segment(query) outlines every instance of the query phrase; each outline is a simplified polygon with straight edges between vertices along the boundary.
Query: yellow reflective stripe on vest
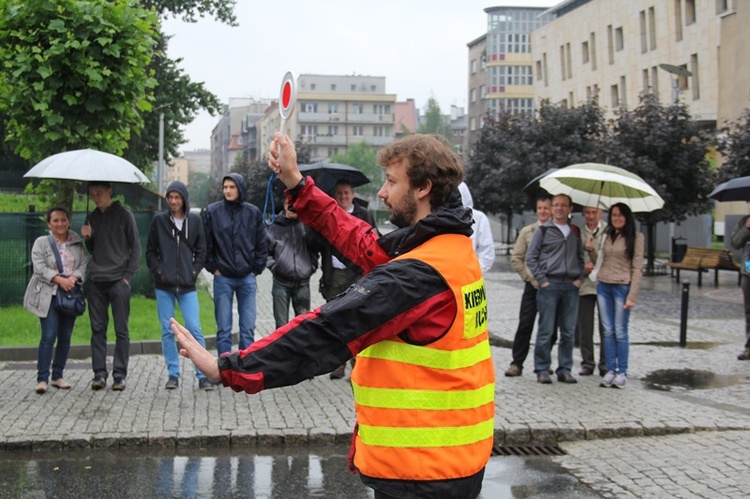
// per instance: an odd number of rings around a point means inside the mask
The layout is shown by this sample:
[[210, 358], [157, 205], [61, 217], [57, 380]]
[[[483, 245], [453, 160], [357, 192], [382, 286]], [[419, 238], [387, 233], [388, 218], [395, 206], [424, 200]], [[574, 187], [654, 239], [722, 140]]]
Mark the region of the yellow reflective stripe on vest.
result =
[[464, 316], [464, 338], [468, 339], [473, 338], [487, 331], [488, 327], [488, 312], [486, 295], [483, 278], [477, 281], [461, 287], [461, 294], [463, 298]]
[[491, 358], [490, 346], [488, 341], [483, 341], [469, 348], [449, 351], [441, 350], [391, 341], [381, 341], [359, 353], [358, 356], [377, 359], [387, 360], [437, 369], [452, 370], [473, 366], [484, 360]]
[[422, 390], [377, 388], [363, 387], [352, 383], [355, 399], [357, 403], [365, 406], [382, 408], [439, 410], [449, 410], [472, 409], [494, 401], [494, 382], [475, 390], [449, 391]]
[[463, 427], [413, 428], [382, 427], [358, 424], [358, 435], [362, 442], [367, 445], [389, 447], [417, 448], [422, 447], [448, 447], [468, 445], [493, 437], [494, 433], [494, 418], [474, 425]]

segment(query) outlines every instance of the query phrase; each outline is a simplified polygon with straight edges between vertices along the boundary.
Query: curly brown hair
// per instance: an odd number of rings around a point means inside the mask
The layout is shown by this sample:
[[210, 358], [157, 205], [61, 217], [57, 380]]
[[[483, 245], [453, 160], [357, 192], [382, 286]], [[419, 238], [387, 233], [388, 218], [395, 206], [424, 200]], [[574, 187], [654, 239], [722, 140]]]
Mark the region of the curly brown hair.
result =
[[449, 195], [464, 179], [464, 170], [460, 159], [444, 137], [433, 134], [412, 134], [393, 142], [379, 152], [379, 164], [384, 167], [395, 161], [407, 160], [406, 171], [411, 189], [425, 187], [429, 181], [431, 185], [430, 207], [433, 212], [446, 203]]

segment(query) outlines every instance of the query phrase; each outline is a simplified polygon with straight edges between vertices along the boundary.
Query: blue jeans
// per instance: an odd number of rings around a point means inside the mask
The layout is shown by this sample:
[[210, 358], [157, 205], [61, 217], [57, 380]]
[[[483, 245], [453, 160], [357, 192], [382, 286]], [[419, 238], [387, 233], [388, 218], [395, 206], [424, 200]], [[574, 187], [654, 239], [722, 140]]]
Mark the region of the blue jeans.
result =
[[[50, 364], [52, 364], [52, 380], [63, 379], [63, 372], [67, 361], [72, 333], [76, 318], [71, 316], [58, 313], [52, 304], [55, 300], [53, 295], [47, 318], [40, 318], [41, 330], [41, 337], [38, 348], [37, 375], [37, 382], [50, 382]], [[58, 343], [54, 349], [54, 362], [53, 359], [53, 348], [55, 344], [55, 339]]]
[[309, 281], [295, 286], [287, 286], [274, 279], [272, 288], [273, 310], [276, 328], [283, 326], [289, 321], [289, 304], [292, 303], [295, 316], [308, 312], [310, 308], [310, 292]]
[[536, 299], [539, 316], [538, 328], [534, 352], [534, 368], [536, 373], [545, 372], [551, 367], [551, 341], [556, 318], [560, 333], [560, 340], [558, 346], [558, 363], [557, 374], [562, 374], [571, 371], [573, 366], [573, 354], [579, 296], [579, 289], [571, 282], [550, 282], [549, 286], [538, 288]]
[[604, 334], [604, 347], [606, 366], [611, 372], [627, 374], [629, 351], [628, 328], [630, 310], [624, 308], [631, 284], [610, 284], [602, 282], [597, 282], [597, 297]]
[[239, 321], [239, 349], [243, 350], [254, 342], [254, 330], [256, 319], [256, 278], [251, 274], [242, 278], [232, 278], [214, 274], [214, 294], [215, 316], [217, 325], [216, 344], [219, 355], [231, 352], [232, 342], [232, 311], [233, 297], [236, 292], [237, 298]]
[[[175, 337], [170, 326], [170, 319], [175, 317], [175, 300], [178, 304], [183, 317], [185, 327], [198, 342], [205, 347], [205, 341], [200, 325], [198, 296], [196, 291], [182, 293], [157, 289], [155, 290], [158, 316], [161, 326], [162, 350], [169, 376], [180, 377], [179, 356]], [[196, 369], [196, 375], [197, 379], [206, 378], [203, 373]]]

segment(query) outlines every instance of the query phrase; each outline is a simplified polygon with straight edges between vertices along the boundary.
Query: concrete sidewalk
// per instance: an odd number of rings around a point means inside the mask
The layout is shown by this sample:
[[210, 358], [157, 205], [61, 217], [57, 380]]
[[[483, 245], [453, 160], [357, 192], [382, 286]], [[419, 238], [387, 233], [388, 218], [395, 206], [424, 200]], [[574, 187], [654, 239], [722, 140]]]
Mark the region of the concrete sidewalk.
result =
[[[631, 347], [629, 381], [625, 390], [599, 388], [600, 377], [577, 377], [580, 355], [575, 352], [577, 384], [538, 385], [529, 358], [522, 377], [506, 378], [503, 374], [511, 359], [509, 347], [516, 329], [522, 284], [508, 266], [508, 257], [499, 256], [494, 269], [485, 276], [490, 307], [490, 322], [497, 379], [495, 428], [497, 444], [558, 443], [569, 455], [555, 458], [585, 483], [606, 496], [677, 495], [699, 485], [706, 495], [738, 496], [750, 493], [744, 473], [750, 454], [746, 444], [750, 435], [750, 363], [735, 360], [744, 339], [744, 314], [735, 274], [724, 275], [717, 289], [710, 282], [697, 289], [695, 276], [682, 276], [692, 279], [687, 348], [678, 348], [681, 286], [667, 276], [646, 277], [630, 325]], [[191, 364], [183, 360], [182, 384], [178, 390], [165, 391], [166, 371], [161, 355], [132, 355], [125, 392], [93, 391], [88, 387], [92, 376], [89, 359], [69, 361], [66, 379], [74, 385], [70, 391], [52, 389], [43, 396], [35, 394], [35, 362], [0, 362], [0, 451], [142, 447], [301, 445], [326, 443], [347, 446], [354, 421], [353, 402], [349, 382], [324, 376], [290, 387], [249, 395], [225, 389], [198, 391]], [[273, 331], [270, 272], [265, 272], [258, 278], [258, 317], [256, 338]], [[684, 469], [685, 456], [691, 457], [691, 467], [711, 460], [713, 487], [706, 488], [704, 474], [693, 475]], [[317, 292], [317, 274], [312, 285], [314, 305], [324, 302]], [[613, 459], [628, 462], [627, 469], [617, 467]], [[675, 473], [688, 477], [677, 481], [668, 476]], [[680, 386], [687, 382], [700, 386], [696, 389]], [[619, 441], [608, 440], [621, 437], [637, 437]], [[664, 475], [669, 483], [656, 483]], [[652, 463], [659, 455], [661, 466]]]

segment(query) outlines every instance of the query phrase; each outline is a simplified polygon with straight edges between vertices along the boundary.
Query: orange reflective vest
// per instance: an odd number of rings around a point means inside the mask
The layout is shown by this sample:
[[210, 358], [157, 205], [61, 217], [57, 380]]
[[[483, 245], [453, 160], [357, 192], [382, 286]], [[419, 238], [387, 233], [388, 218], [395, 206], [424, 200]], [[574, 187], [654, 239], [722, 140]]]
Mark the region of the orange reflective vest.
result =
[[[451, 326], [441, 338], [428, 345], [421, 346], [407, 343], [397, 337], [372, 345], [358, 354], [356, 366], [351, 376], [357, 420], [354, 448], [354, 466], [364, 475], [376, 478], [407, 480], [438, 480], [466, 477], [476, 474], [485, 466], [491, 453], [494, 431], [494, 368], [488, 339], [487, 318], [487, 300], [480, 267], [470, 239], [461, 235], [448, 234], [434, 237], [420, 246], [396, 259], [417, 259], [429, 264], [446, 280], [455, 297], [457, 313]], [[420, 327], [420, 320], [413, 326]]]

